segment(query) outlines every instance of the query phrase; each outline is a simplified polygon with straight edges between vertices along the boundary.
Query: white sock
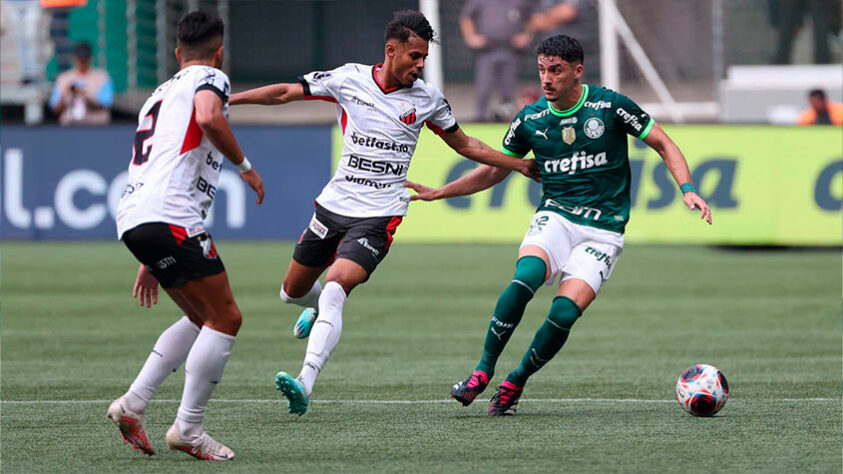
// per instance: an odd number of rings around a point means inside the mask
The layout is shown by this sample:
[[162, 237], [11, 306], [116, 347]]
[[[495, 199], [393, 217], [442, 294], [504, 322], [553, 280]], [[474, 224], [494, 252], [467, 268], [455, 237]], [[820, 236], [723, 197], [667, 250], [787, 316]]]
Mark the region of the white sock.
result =
[[283, 284], [280, 293], [280, 297], [283, 302], [294, 304], [307, 308], [316, 308], [322, 291], [322, 287], [317, 279], [314, 283], [311, 289], [303, 296], [298, 298], [294, 298], [287, 295], [283, 288]]
[[147, 405], [161, 383], [184, 362], [194, 342], [199, 334], [200, 329], [185, 315], [161, 333], [143, 367], [125, 395], [129, 409], [138, 413], [144, 413]]
[[178, 410], [177, 421], [182, 434], [190, 438], [201, 434], [204, 415], [208, 401], [214, 388], [221, 379], [225, 365], [235, 340], [235, 336], [228, 335], [205, 326], [201, 331], [188, 355], [185, 365], [185, 383], [181, 403]]
[[315, 380], [325, 363], [338, 343], [342, 329], [342, 312], [347, 296], [341, 285], [335, 282], [327, 282], [321, 294], [318, 304], [318, 316], [313, 326], [309, 337], [303, 366], [299, 378], [303, 383], [308, 396], [312, 391]]

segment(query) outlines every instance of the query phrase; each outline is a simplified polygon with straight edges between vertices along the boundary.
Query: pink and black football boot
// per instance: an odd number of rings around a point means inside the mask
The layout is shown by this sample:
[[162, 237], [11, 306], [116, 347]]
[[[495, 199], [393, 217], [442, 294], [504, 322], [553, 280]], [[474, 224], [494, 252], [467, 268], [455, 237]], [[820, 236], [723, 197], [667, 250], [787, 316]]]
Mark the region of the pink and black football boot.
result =
[[450, 393], [451, 397], [460, 402], [463, 406], [467, 406], [472, 403], [475, 398], [485, 390], [489, 382], [489, 378], [484, 371], [475, 370], [469, 377], [453, 386]]

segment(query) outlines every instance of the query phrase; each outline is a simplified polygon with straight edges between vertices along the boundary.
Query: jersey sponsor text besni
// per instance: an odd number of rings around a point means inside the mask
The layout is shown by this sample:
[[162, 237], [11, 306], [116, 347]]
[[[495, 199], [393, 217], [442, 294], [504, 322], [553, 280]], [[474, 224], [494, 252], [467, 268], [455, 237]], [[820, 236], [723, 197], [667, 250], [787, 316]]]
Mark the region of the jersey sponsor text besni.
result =
[[343, 134], [343, 149], [336, 173], [315, 200], [329, 211], [349, 217], [402, 216], [406, 214], [409, 201], [409, 193], [404, 187], [410, 161], [416, 146], [421, 128], [426, 125], [438, 134], [454, 131], [459, 127], [447, 101], [438, 89], [417, 79], [410, 87], [394, 87], [386, 90], [378, 81], [377, 72], [382, 65], [347, 64], [331, 71], [310, 73], [299, 79], [304, 88], [305, 98], [309, 100], [325, 100], [337, 104], [337, 119]]
[[557, 111], [544, 97], [521, 110], [513, 120], [503, 140], [501, 152], [522, 157], [532, 150], [541, 174], [543, 195], [539, 209], [559, 213], [572, 222], [615, 232], [623, 233], [629, 219], [630, 205], [630, 172], [627, 134], [643, 140], [650, 133], [655, 121], [630, 99], [617, 92], [596, 85], [583, 85], [583, 92], [577, 104], [569, 110]]
[[203, 229], [203, 221], [214, 199], [224, 157], [203, 134], [195, 120], [194, 97], [198, 91], [209, 90], [218, 94], [223, 103], [223, 113], [228, 118], [229, 79], [223, 71], [207, 66], [191, 66], [182, 70], [157, 88], [141, 109], [130, 160], [128, 182], [117, 208], [117, 223], [118, 239], [126, 231], [144, 223], [161, 222], [178, 225], [196, 233]]

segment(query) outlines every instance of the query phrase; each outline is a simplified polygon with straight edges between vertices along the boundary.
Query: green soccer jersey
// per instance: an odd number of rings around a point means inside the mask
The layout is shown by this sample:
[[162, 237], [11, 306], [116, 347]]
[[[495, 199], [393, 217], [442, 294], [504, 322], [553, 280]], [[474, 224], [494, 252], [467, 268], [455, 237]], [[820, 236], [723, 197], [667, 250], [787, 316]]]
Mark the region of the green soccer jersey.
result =
[[501, 152], [523, 158], [531, 149], [540, 168], [543, 194], [539, 210], [556, 212], [575, 223], [623, 233], [629, 218], [630, 204], [630, 172], [627, 134], [644, 140], [656, 122], [631, 100], [620, 93], [598, 86], [584, 84], [581, 98], [571, 110], [559, 111], [544, 98], [522, 109], [514, 119], [504, 139]]

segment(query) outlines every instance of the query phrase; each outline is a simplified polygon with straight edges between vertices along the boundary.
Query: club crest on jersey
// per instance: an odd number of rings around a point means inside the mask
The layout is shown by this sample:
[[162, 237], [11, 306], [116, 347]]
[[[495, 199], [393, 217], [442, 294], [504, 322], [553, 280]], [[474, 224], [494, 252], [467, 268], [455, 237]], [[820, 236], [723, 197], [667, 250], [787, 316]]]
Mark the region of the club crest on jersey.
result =
[[574, 127], [564, 127], [562, 130], [562, 138], [565, 143], [569, 145], [573, 144], [576, 139], [576, 135]]
[[410, 109], [400, 115], [399, 118], [401, 122], [407, 125], [411, 125], [415, 123], [416, 119], [416, 107], [411, 107]]
[[214, 259], [218, 258], [218, 254], [212, 241], [210, 237], [206, 236], [204, 238], [202, 237], [199, 238], [199, 243], [202, 249], [203, 256], [208, 259]]
[[602, 136], [605, 130], [605, 125], [599, 118], [593, 117], [587, 120], [584, 124], [583, 129], [586, 136], [591, 139], [596, 139]]

